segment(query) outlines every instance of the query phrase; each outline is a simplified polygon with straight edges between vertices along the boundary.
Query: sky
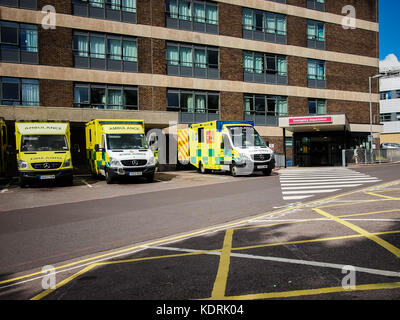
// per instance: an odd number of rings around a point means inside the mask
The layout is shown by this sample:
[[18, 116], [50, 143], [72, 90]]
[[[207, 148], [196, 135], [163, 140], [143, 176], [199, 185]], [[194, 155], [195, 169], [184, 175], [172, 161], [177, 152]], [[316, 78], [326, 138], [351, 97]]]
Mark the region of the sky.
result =
[[381, 65], [388, 66], [392, 65], [400, 66], [400, 42], [399, 38], [400, 28], [400, 18], [399, 14], [400, 10], [400, 0], [379, 0], [379, 4], [380, 42], [380, 55]]

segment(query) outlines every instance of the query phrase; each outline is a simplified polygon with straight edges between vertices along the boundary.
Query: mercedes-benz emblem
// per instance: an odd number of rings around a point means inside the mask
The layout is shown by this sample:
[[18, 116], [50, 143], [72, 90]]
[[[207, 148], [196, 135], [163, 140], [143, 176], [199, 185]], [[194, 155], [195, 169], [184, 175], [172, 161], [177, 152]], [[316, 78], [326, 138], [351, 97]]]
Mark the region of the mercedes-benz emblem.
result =
[[137, 166], [138, 165], [138, 161], [137, 160], [133, 160], [132, 163], [133, 166]]
[[48, 163], [44, 163], [43, 166], [44, 169], [50, 169], [51, 167], [52, 166]]
[[261, 154], [260, 156], [260, 160], [264, 160], [265, 158], [263, 157], [265, 156]]

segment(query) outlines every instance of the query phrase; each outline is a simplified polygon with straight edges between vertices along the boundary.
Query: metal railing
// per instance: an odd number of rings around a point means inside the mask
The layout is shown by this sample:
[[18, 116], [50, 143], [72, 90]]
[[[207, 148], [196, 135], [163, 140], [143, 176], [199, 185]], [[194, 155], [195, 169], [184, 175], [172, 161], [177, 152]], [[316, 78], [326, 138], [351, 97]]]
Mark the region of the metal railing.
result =
[[400, 149], [379, 149], [369, 150], [359, 148], [361, 149], [352, 149], [342, 150], [342, 166], [361, 164], [391, 163], [400, 162]]

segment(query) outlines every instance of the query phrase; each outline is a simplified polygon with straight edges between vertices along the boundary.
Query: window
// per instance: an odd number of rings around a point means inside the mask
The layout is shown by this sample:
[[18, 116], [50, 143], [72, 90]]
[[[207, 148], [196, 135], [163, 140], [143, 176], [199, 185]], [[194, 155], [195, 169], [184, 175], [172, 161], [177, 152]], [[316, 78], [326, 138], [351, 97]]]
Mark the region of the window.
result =
[[136, 0], [72, 0], [73, 12], [74, 15], [102, 19], [120, 21], [130, 23], [136, 23]]
[[219, 120], [219, 93], [213, 92], [197, 91], [193, 91], [174, 89], [167, 89], [167, 111], [172, 111], [179, 112], [180, 122], [183, 123], [191, 123], [207, 121]]
[[314, 88], [325, 88], [326, 84], [325, 83], [326, 78], [325, 73], [325, 63], [324, 61], [314, 60], [308, 60], [308, 86]]
[[173, 28], [207, 33], [218, 34], [218, 5], [215, 3], [210, 1], [190, 0], [165, 0], [166, 20], [166, 26], [169, 28]]
[[398, 96], [400, 99], [400, 92], [398, 91], [384, 91], [380, 93], [380, 99], [383, 100], [387, 100], [396, 99]]
[[243, 52], [244, 70], [244, 81], [252, 82], [256, 82], [276, 84], [287, 84], [287, 61], [285, 56], [245, 51]]
[[219, 79], [219, 52], [218, 48], [184, 44], [172, 43], [167, 43], [167, 58], [166, 56], [167, 64], [167, 74], [171, 75], [193, 77]]
[[0, 21], [0, 40], [1, 62], [6, 62], [32, 64], [38, 64], [38, 31], [36, 25], [14, 23], [10, 22]]
[[278, 117], [287, 115], [288, 108], [287, 101], [287, 97], [280, 96], [260, 95], [254, 95], [244, 94], [244, 117], [246, 121], [254, 121], [256, 125], [265, 125], [278, 126]]
[[1, 86], [1, 105], [28, 106], [39, 106], [39, 81], [35, 79], [29, 79], [13, 78], [4, 77], [0, 78]]
[[37, 8], [37, 1], [35, 0], [0, 0], [0, 6], [7, 6], [25, 9], [29, 9], [36, 10]]
[[390, 113], [383, 113], [385, 114], [381, 114], [380, 117], [381, 122], [388, 122], [392, 121], [392, 114]]
[[74, 31], [73, 39], [74, 63], [75, 67], [129, 72], [137, 72], [137, 43], [135, 38], [122, 36], [103, 34]]
[[269, 12], [255, 10], [247, 8], [243, 8], [242, 15], [243, 37], [249, 39], [279, 43], [286, 44], [286, 16]]
[[325, 50], [325, 31], [324, 24], [325, 23], [316, 21], [308, 20], [307, 23], [307, 44], [309, 48], [313, 48], [318, 49]]
[[325, 0], [307, 0], [307, 8], [310, 9], [321, 11], [325, 11]]
[[309, 99], [308, 104], [308, 106], [309, 114], [313, 114], [320, 115], [326, 114], [326, 102], [325, 100], [313, 99]]
[[95, 84], [76, 83], [74, 86], [74, 106], [77, 108], [92, 108], [97, 109], [120, 110], [138, 110], [138, 92], [137, 87], [129, 86], [99, 85]]

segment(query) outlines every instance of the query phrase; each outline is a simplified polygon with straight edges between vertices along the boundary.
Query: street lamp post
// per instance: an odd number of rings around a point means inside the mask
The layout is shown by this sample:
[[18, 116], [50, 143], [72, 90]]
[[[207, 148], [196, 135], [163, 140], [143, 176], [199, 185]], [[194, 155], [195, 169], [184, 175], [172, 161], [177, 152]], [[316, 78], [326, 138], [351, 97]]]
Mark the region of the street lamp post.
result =
[[372, 106], [372, 79], [378, 79], [385, 75], [382, 74], [377, 74], [377, 75], [369, 77], [369, 90], [370, 108], [370, 134], [369, 142], [370, 149], [371, 161], [372, 163], [373, 155], [373, 125]]

